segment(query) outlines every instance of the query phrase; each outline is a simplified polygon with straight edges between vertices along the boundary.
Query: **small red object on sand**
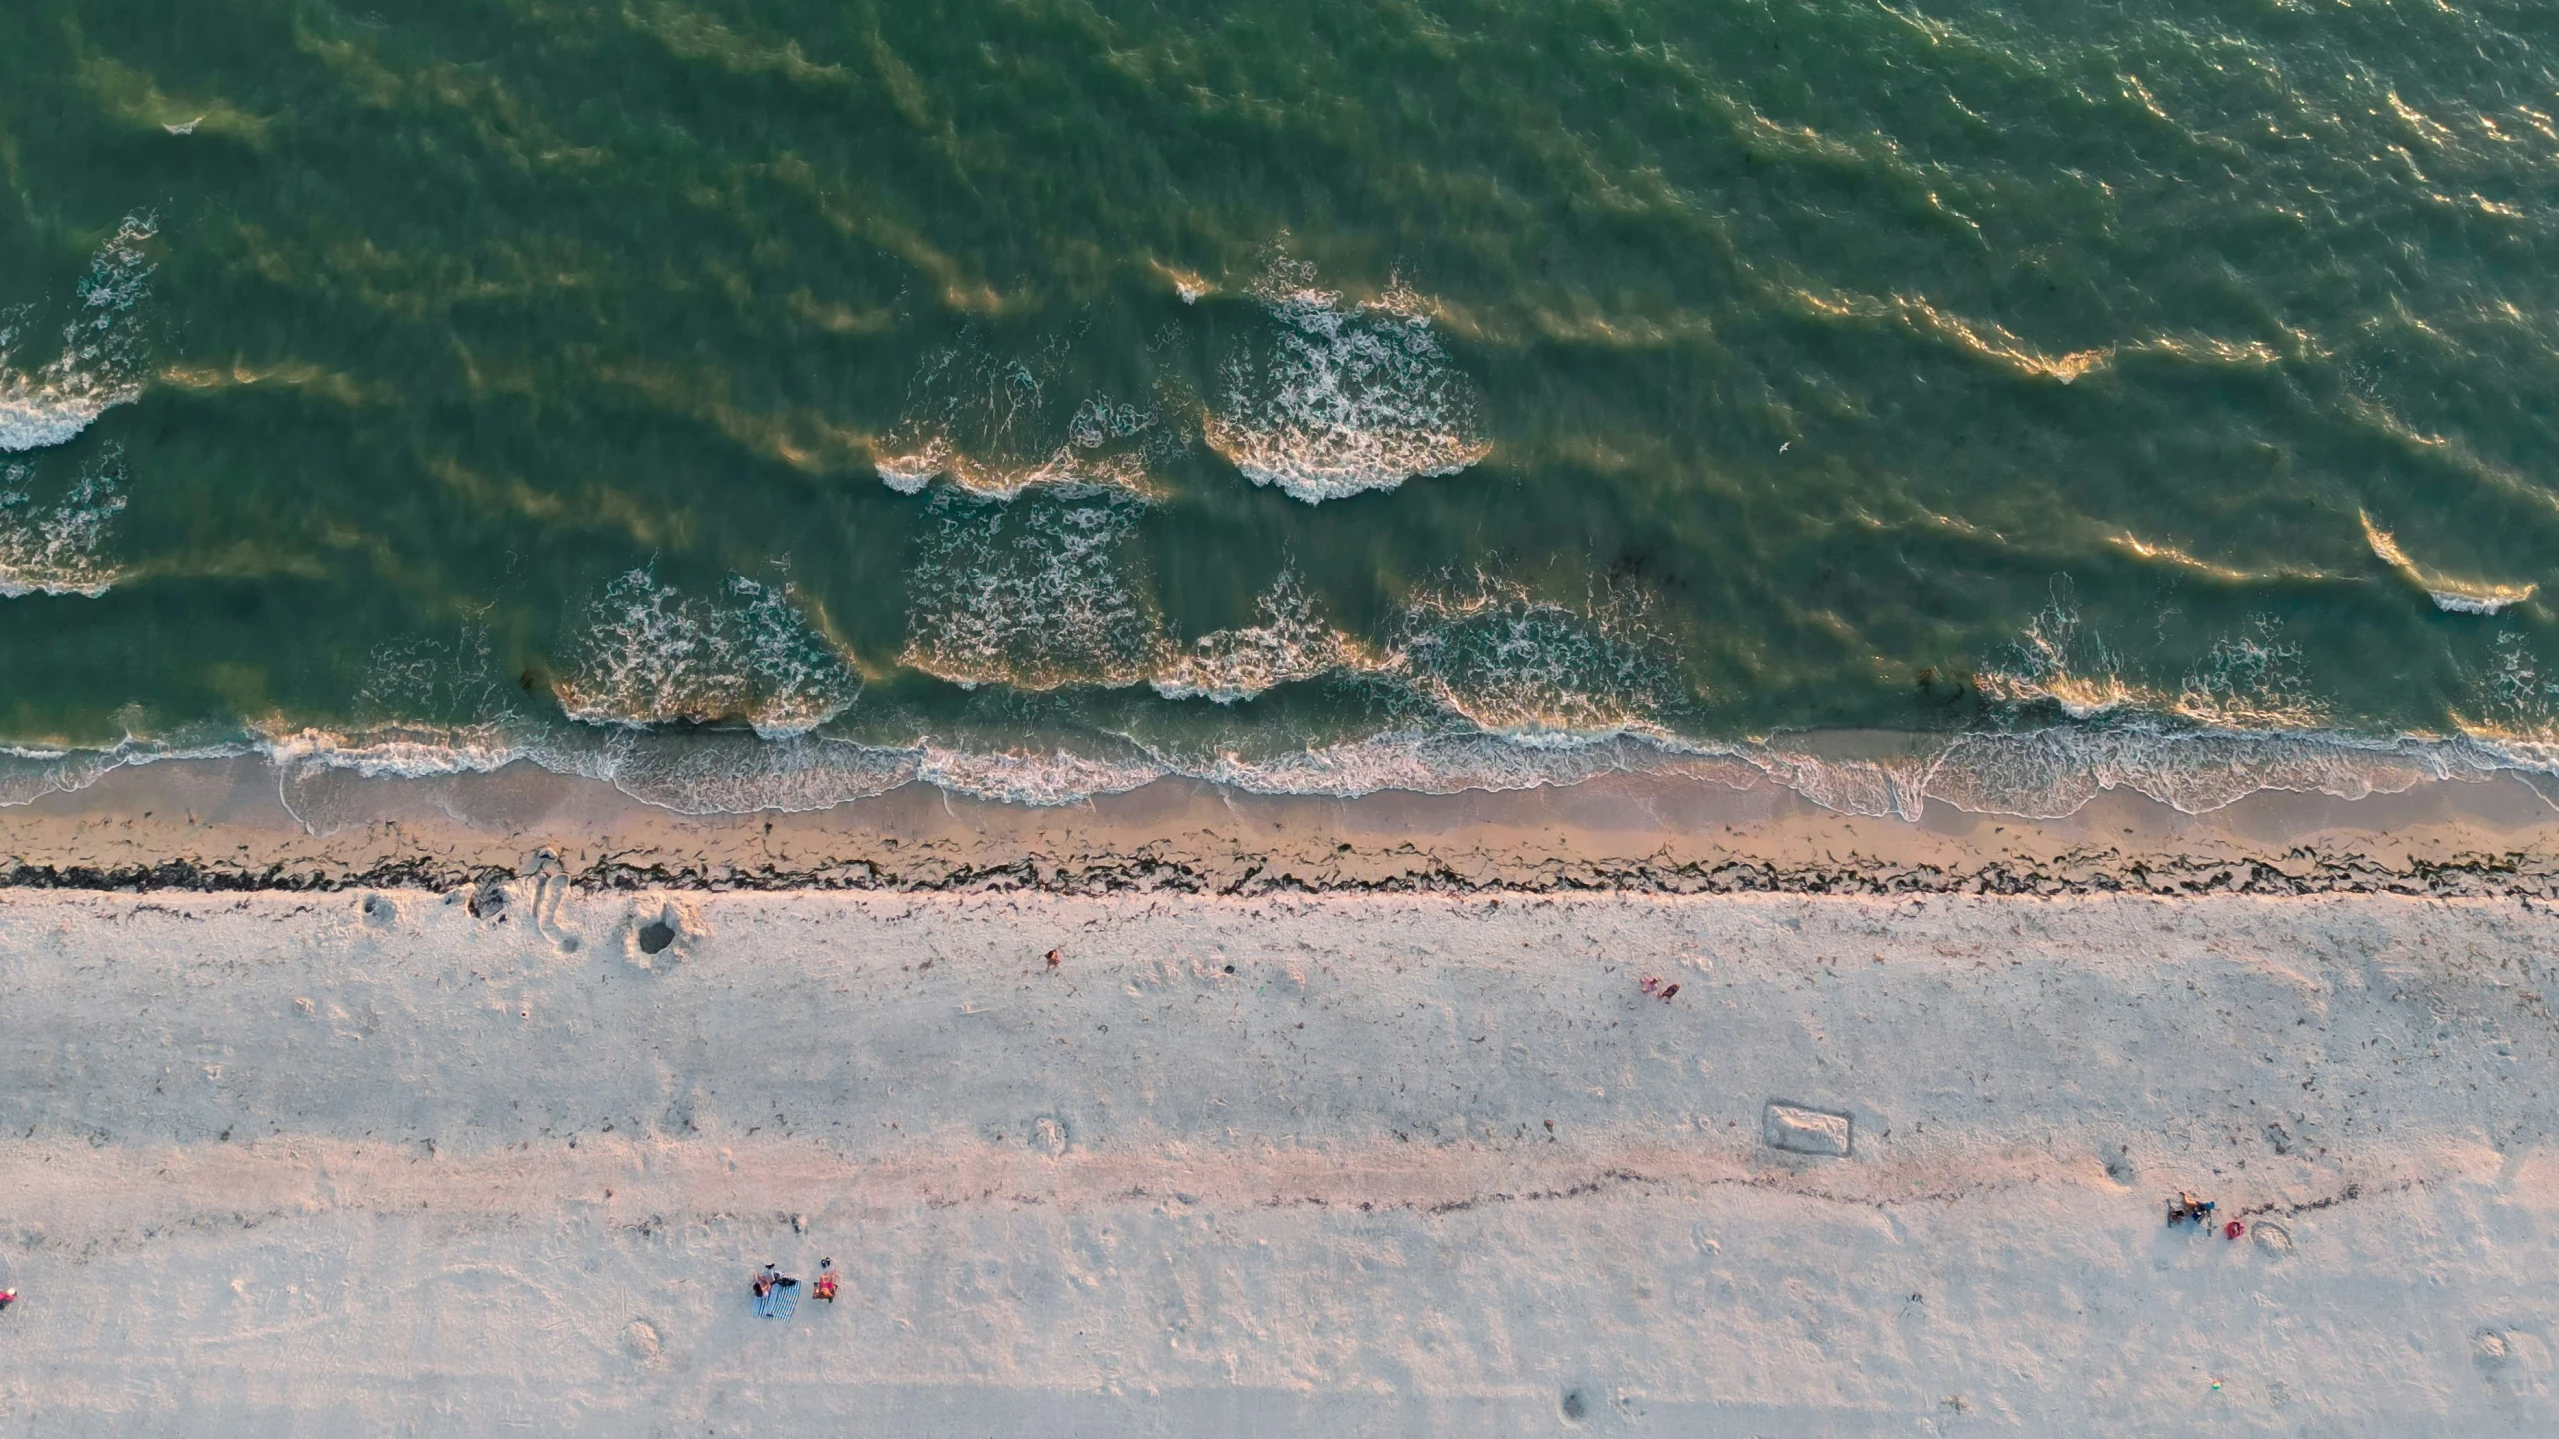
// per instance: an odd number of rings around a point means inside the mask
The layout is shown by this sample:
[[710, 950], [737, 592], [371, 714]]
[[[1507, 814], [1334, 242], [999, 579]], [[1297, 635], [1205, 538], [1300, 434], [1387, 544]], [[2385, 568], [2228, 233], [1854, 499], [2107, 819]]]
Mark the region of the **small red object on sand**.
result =
[[1681, 986], [1676, 983], [1672, 983], [1661, 990], [1657, 997], [1667, 1003], [1675, 997]]
[[2245, 1234], [2245, 1225], [2239, 1221], [2233, 1220], [2225, 1224], [2224, 1231], [2226, 1239], [2235, 1240]]
[[1047, 952], [1045, 959], [1047, 966], [1053, 969], [1059, 967], [1061, 960], [1060, 950], [1053, 949]]
[[17, 1299], [17, 1291], [13, 1289], [0, 1290], [0, 1309], [4, 1309]]

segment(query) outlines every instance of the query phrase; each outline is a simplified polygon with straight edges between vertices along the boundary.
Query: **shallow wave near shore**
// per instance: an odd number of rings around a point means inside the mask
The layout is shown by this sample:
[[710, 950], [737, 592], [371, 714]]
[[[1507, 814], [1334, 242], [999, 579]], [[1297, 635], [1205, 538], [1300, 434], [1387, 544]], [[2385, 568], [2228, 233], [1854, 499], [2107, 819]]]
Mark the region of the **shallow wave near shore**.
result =
[[1836, 813], [1917, 821], [1931, 800], [1968, 812], [2048, 819], [2070, 816], [2106, 790], [2131, 790], [2185, 814], [2208, 813], [2266, 789], [2356, 799], [2439, 781], [2479, 781], [2510, 772], [2559, 775], [2559, 752], [2543, 745], [2466, 737], [2370, 739], [2338, 734], [2183, 731], [2120, 723], [1938, 737], [1898, 736], [1903, 752], [1883, 757], [1815, 753], [1819, 737], [1713, 744], [1621, 735], [1558, 746], [1466, 733], [1390, 735], [1253, 762], [1225, 753], [1204, 763], [1144, 754], [1100, 760], [1067, 752], [979, 752], [937, 744], [883, 745], [805, 735], [766, 740], [748, 732], [481, 728], [459, 731], [396, 727], [354, 734], [311, 730], [196, 745], [131, 742], [103, 749], [0, 748], [0, 806], [81, 790], [125, 765], [263, 755], [284, 782], [325, 770], [412, 779], [495, 771], [517, 762], [605, 783], [637, 801], [685, 815], [816, 811], [920, 782], [959, 795], [1032, 806], [1068, 805], [1174, 778], [1261, 794], [1354, 798], [1386, 791], [1438, 794], [1568, 785], [1612, 773], [1726, 784], [1774, 783]]

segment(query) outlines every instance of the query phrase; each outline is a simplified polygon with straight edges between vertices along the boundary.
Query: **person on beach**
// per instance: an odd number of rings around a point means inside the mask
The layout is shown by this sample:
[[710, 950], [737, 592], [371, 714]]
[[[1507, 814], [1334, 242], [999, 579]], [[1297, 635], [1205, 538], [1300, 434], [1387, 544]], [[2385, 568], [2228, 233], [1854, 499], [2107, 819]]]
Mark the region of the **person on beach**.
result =
[[836, 1300], [839, 1282], [839, 1277], [833, 1267], [831, 1258], [821, 1259], [821, 1272], [815, 1282], [812, 1292], [816, 1298], [831, 1303]]
[[8, 1289], [0, 1289], [0, 1310], [5, 1310], [17, 1299], [17, 1291], [13, 1288]]

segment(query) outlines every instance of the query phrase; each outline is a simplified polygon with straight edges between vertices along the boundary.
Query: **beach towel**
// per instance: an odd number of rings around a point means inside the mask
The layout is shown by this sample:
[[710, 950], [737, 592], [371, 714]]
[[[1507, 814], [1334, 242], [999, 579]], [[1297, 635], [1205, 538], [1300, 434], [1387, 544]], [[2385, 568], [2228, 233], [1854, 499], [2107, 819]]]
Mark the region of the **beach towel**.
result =
[[798, 1280], [785, 1278], [767, 1298], [766, 1317], [789, 1320], [795, 1314], [801, 1295], [801, 1286]]

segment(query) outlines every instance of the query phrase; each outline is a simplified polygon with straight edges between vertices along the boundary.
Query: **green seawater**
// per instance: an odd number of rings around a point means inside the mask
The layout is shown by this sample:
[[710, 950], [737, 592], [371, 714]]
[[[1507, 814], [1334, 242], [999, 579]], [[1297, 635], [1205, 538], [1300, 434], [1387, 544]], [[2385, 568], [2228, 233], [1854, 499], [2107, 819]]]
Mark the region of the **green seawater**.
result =
[[2353, 789], [2358, 765], [2540, 765], [2559, 713], [2559, 8], [2510, 0], [2130, 0], [2062, 5], [1870, 0], [963, 0], [937, 5], [755, 0], [11, 0], [0, 28], [0, 736], [39, 788], [96, 759], [260, 746], [301, 764], [649, 766], [653, 795], [701, 807], [812, 801], [919, 776], [979, 792], [1056, 800], [1174, 772], [1281, 790], [1508, 782], [1697, 751], [1818, 754], [1832, 731], [1896, 734], [1887, 751], [1991, 753], [2015, 808], [2186, 762], [2272, 784]]

